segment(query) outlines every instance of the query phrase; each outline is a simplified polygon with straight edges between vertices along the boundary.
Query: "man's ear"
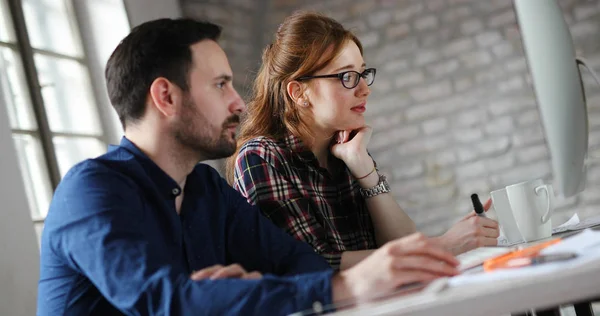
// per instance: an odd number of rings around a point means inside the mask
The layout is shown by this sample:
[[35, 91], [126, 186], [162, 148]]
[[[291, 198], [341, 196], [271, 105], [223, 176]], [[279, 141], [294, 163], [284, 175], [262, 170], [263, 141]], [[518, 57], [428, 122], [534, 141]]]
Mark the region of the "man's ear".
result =
[[300, 82], [294, 80], [289, 82], [286, 87], [286, 90], [288, 94], [295, 104], [302, 107], [305, 107], [309, 105], [309, 102], [304, 93], [304, 88]]
[[177, 113], [180, 104], [181, 98], [181, 89], [175, 85], [167, 79], [163, 77], [158, 77], [151, 84], [149, 93], [154, 107], [161, 113], [165, 116], [170, 117]]

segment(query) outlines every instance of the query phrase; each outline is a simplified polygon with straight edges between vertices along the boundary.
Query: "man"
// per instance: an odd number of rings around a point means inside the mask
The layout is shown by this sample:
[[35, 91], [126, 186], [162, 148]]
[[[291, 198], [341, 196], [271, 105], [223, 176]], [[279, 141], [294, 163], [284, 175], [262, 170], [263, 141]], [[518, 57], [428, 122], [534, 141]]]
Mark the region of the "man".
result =
[[403, 284], [427, 281], [437, 277], [456, 274], [456, 260], [448, 253], [435, 247], [422, 235], [415, 235], [389, 243], [353, 268], [334, 275], [324, 260], [304, 244], [296, 241], [265, 219], [219, 176], [215, 170], [198, 162], [203, 160], [227, 157], [235, 151], [235, 129], [245, 105], [232, 86], [232, 73], [225, 54], [216, 42], [221, 29], [213, 24], [184, 19], [161, 19], [138, 26], [119, 44], [107, 63], [106, 72], [108, 92], [125, 130], [120, 146], [114, 146], [103, 156], [82, 162], [70, 170], [57, 189], [49, 210], [42, 239], [41, 266], [38, 300], [38, 315], [55, 315], [172, 314], [176, 315], [223, 314], [285, 314], [309, 308], [316, 302], [326, 304], [373, 295], [373, 291], [389, 291]]

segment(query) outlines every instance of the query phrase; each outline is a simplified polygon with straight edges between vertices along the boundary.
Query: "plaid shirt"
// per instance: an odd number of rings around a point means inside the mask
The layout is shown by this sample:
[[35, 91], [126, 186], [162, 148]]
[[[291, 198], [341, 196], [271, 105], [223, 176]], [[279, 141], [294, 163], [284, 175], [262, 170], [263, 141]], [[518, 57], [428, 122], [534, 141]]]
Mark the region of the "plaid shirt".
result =
[[236, 159], [234, 188], [247, 198], [249, 203], [258, 205], [264, 215], [295, 238], [308, 243], [321, 255], [325, 258], [334, 269], [339, 269], [342, 251], [376, 249], [374, 228], [364, 198], [360, 195], [358, 183], [343, 163], [336, 164], [340, 167], [331, 174], [325, 169], [320, 167], [316, 158], [312, 152], [306, 149], [297, 137], [289, 136], [282, 141], [277, 141], [264, 137], [253, 138], [241, 148]]

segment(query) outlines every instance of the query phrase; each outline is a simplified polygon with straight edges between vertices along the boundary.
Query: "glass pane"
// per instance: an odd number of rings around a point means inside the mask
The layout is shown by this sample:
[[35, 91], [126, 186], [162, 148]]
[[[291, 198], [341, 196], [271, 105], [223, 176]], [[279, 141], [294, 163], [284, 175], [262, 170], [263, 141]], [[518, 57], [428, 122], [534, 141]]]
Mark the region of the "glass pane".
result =
[[20, 134], [13, 134], [13, 138], [15, 145], [29, 203], [32, 218], [35, 220], [45, 218], [52, 195], [52, 190], [41, 146], [39, 140], [33, 136]]
[[17, 53], [10, 48], [0, 48], [0, 102], [6, 103], [10, 124], [12, 129], [36, 130], [37, 128], [24, 76], [23, 68]]
[[94, 158], [105, 153], [107, 148], [106, 144], [95, 138], [69, 137], [57, 137], [53, 137], [53, 141], [60, 171], [62, 178], [67, 173], [72, 166], [88, 158]]
[[38, 244], [39, 249], [41, 245], [41, 238], [44, 226], [44, 223], [34, 223], [34, 228], [36, 233]]
[[9, 10], [7, 2], [4, 0], [0, 0], [0, 41], [7, 42], [15, 42], [15, 37], [13, 29], [12, 21]]
[[36, 54], [34, 58], [38, 73], [47, 116], [51, 131], [57, 132], [98, 135], [102, 134], [99, 119], [99, 115], [91, 91], [87, 69], [75, 61]]
[[69, 1], [63, 0], [22, 0], [25, 18], [31, 44], [35, 48], [49, 50], [54, 52], [76, 57], [82, 55], [78, 39], [71, 8], [67, 6]]

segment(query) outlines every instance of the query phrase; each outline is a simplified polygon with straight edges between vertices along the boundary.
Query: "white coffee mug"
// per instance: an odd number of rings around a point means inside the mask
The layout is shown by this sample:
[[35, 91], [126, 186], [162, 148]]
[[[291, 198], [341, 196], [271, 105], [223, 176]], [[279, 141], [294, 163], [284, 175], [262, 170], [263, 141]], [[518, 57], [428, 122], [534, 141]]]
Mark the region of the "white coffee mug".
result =
[[512, 185], [506, 187], [506, 191], [515, 221], [523, 238], [527, 242], [550, 237], [552, 233], [551, 217], [553, 212], [554, 194], [551, 185], [544, 184], [541, 178]]
[[524, 240], [517, 225], [513, 213], [507, 194], [506, 188], [493, 191], [490, 193], [492, 201], [492, 205], [496, 213], [501, 230], [509, 243], [514, 243], [519, 242]]

